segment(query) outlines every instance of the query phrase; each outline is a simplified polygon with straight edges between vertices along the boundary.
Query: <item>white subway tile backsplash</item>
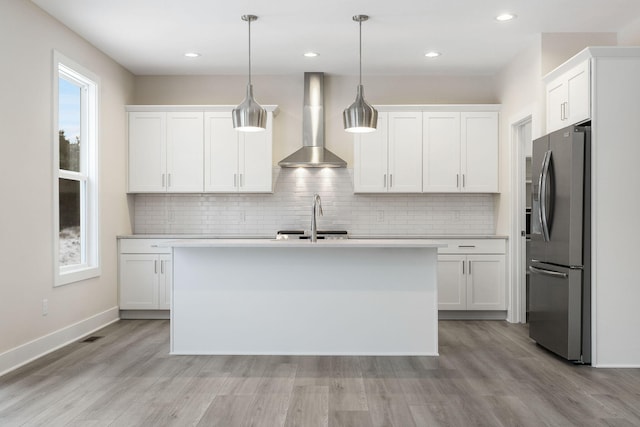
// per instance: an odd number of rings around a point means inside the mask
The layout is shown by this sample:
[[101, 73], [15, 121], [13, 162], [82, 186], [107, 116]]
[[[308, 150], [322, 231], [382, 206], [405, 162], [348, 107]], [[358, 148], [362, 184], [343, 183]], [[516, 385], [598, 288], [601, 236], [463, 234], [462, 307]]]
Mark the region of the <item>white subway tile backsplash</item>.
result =
[[482, 235], [495, 233], [494, 207], [496, 196], [488, 194], [353, 194], [353, 171], [349, 169], [286, 169], [274, 168], [275, 189], [273, 194], [141, 194], [135, 195], [134, 232], [138, 234], [203, 234], [226, 235], [274, 235], [278, 229], [310, 229], [311, 198], [315, 192], [321, 195], [324, 215], [318, 219], [318, 229], [347, 229], [351, 234], [366, 235], [472, 234]]

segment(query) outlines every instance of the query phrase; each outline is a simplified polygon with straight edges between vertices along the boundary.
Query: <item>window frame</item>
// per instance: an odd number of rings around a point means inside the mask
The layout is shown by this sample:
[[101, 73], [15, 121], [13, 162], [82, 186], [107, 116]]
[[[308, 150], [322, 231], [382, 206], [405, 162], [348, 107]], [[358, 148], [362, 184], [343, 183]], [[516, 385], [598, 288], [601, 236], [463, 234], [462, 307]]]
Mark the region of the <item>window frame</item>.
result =
[[[99, 90], [100, 84], [98, 76], [54, 49], [53, 54], [53, 145], [53, 251], [54, 287], [60, 286], [96, 277], [101, 274], [100, 259], [99, 217], [98, 168], [98, 139], [99, 131], [98, 124]], [[60, 169], [59, 122], [59, 78], [63, 78], [81, 87], [81, 143], [79, 172]], [[60, 188], [59, 179], [67, 179], [80, 182], [80, 199], [81, 247], [84, 248], [80, 264], [60, 266]]]

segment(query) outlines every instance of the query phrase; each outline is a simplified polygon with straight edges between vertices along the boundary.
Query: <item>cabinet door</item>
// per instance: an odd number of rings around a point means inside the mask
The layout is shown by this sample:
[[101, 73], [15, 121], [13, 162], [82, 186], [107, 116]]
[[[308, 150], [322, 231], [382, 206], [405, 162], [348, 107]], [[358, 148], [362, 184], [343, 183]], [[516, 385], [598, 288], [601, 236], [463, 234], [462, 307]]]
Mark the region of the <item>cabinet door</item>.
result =
[[129, 140], [128, 149], [129, 153], [128, 176], [128, 182], [129, 192], [164, 192], [166, 188], [166, 113], [160, 112], [129, 112]]
[[354, 192], [359, 193], [378, 193], [387, 191], [387, 166], [388, 162], [387, 141], [388, 136], [387, 127], [387, 123], [388, 113], [379, 113], [378, 118], [377, 130], [371, 133], [359, 134], [355, 136], [354, 147]]
[[547, 133], [557, 130], [569, 125], [584, 121], [591, 117], [590, 76], [590, 61], [587, 60], [571, 69], [546, 85], [547, 102]]
[[498, 151], [499, 147], [498, 140], [498, 112], [475, 112], [473, 113], [461, 113], [461, 169], [462, 175], [461, 188], [462, 192], [472, 192], [489, 193], [498, 192]]
[[174, 192], [202, 192], [204, 176], [204, 135], [203, 112], [168, 112], [167, 117], [167, 191]]
[[565, 119], [565, 111], [567, 99], [567, 94], [566, 79], [562, 77], [551, 82], [546, 86], [547, 106], [547, 133], [564, 127]]
[[589, 119], [591, 117], [590, 104], [590, 62], [587, 60], [570, 70], [567, 74], [567, 110], [565, 114], [567, 118], [566, 125], [569, 125]]
[[467, 310], [506, 310], [505, 284], [505, 255], [468, 255], [467, 284]]
[[235, 192], [238, 188], [238, 143], [239, 137], [237, 131], [233, 129], [231, 113], [212, 113], [205, 113], [205, 181], [204, 190], [208, 192]]
[[239, 164], [238, 187], [240, 192], [270, 192], [273, 190], [272, 185], [272, 171], [273, 167], [272, 150], [272, 141], [271, 114], [268, 114], [267, 129], [263, 132], [252, 132], [240, 134], [239, 155]]
[[466, 310], [467, 305], [466, 272], [466, 256], [462, 255], [438, 255], [438, 272], [437, 276], [438, 286], [438, 310]]
[[159, 268], [158, 283], [158, 309], [170, 309], [171, 305], [172, 272], [172, 255], [159, 255], [158, 260], [160, 264]]
[[423, 192], [460, 192], [461, 179], [460, 174], [460, 113], [454, 112], [423, 113]]
[[157, 255], [151, 254], [122, 254], [120, 257], [120, 292], [119, 297], [120, 305], [120, 309], [156, 309], [158, 306], [158, 272], [160, 267]]
[[389, 179], [388, 192], [422, 192], [422, 112], [394, 112], [388, 114], [388, 169]]

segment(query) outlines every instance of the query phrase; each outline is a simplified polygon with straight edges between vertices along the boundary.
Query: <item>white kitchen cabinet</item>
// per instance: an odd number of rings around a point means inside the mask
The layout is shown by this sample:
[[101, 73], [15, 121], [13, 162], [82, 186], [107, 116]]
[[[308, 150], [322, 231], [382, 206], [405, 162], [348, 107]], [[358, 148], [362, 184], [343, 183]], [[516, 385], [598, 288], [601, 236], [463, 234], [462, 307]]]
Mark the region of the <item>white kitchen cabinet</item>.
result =
[[591, 111], [590, 104], [591, 100], [590, 91], [590, 64], [589, 60], [585, 60], [554, 79], [550, 81], [546, 84], [547, 113], [547, 132], [551, 132], [573, 124], [587, 120], [591, 117]]
[[161, 248], [157, 246], [160, 241], [156, 239], [121, 239], [119, 243], [119, 306], [121, 310], [166, 310], [170, 309], [172, 270], [172, 260], [169, 248]]
[[204, 163], [205, 175], [204, 192], [272, 192], [272, 113], [268, 113], [266, 131], [246, 133], [234, 131], [230, 112], [206, 112], [205, 117], [205, 126]]
[[354, 191], [365, 193], [381, 193], [387, 191], [388, 149], [387, 113], [379, 112], [378, 117], [377, 131], [356, 135], [354, 141]]
[[460, 192], [489, 193], [498, 192], [498, 112], [423, 112], [423, 192]]
[[201, 192], [203, 188], [203, 176], [204, 172], [203, 159], [203, 112], [163, 112], [155, 111], [143, 112], [129, 112], [129, 192]]
[[461, 141], [460, 112], [429, 112], [423, 114], [423, 192], [460, 192], [460, 149]]
[[462, 270], [466, 262], [466, 255], [438, 255], [438, 310], [466, 310], [467, 287], [466, 276]]
[[438, 261], [438, 280], [439, 310], [474, 311], [499, 311], [506, 310], [506, 292], [505, 241], [501, 239], [471, 240], [448, 241], [449, 246], [440, 250]]
[[380, 112], [378, 116], [378, 126], [376, 132], [356, 135], [354, 143], [354, 191], [363, 193], [367, 192], [380, 193], [388, 192], [403, 193], [411, 193], [422, 192], [422, 116], [420, 112]]

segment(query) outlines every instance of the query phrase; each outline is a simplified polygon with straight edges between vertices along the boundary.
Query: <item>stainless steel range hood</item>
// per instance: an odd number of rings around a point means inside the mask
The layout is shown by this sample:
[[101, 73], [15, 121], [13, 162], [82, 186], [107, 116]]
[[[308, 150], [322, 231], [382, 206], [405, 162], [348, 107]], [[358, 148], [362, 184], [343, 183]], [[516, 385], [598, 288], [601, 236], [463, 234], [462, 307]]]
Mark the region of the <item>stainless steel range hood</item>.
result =
[[304, 77], [303, 125], [303, 147], [278, 163], [282, 167], [346, 167], [347, 163], [336, 155], [324, 147], [324, 73], [318, 72], [305, 72]]

